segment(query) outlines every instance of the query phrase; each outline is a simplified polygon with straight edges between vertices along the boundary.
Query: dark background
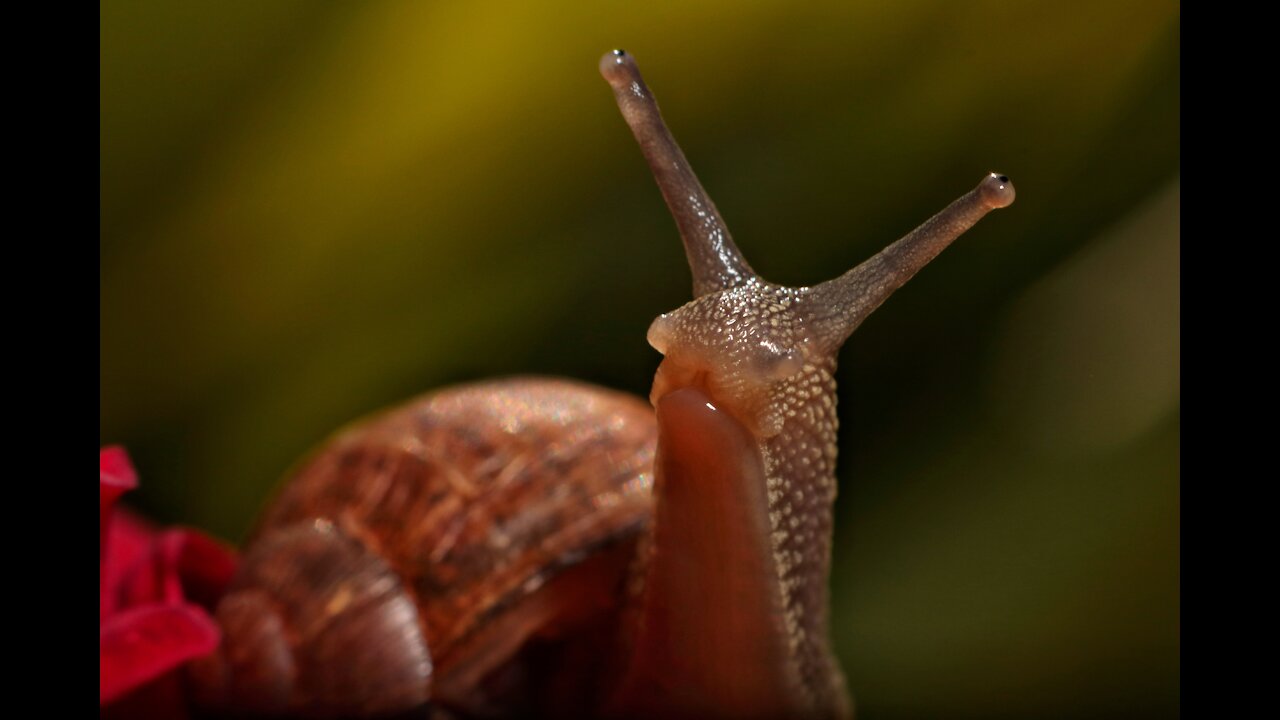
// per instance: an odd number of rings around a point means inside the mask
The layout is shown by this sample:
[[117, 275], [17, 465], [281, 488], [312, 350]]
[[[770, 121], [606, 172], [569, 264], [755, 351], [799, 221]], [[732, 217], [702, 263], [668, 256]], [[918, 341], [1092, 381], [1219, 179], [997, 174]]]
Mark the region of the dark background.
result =
[[143, 481], [130, 500], [149, 515], [238, 539], [289, 464], [343, 423], [436, 386], [503, 374], [565, 375], [646, 394], [658, 357], [643, 340], [651, 318], [688, 300], [689, 276], [672, 222], [595, 63], [617, 45], [635, 54], [675, 133], [754, 267], [775, 282], [812, 285], [861, 261], [997, 169], [1016, 182], [1018, 202], [982, 222], [863, 325], [841, 355], [841, 478], [832, 596], [835, 641], [863, 718], [1177, 716], [1179, 695], [1179, 16], [1176, 2], [827, 2], [681, 3], [679, 7], [630, 9], [619, 3], [181, 3], [135, 0], [101, 5], [101, 442], [127, 445]]

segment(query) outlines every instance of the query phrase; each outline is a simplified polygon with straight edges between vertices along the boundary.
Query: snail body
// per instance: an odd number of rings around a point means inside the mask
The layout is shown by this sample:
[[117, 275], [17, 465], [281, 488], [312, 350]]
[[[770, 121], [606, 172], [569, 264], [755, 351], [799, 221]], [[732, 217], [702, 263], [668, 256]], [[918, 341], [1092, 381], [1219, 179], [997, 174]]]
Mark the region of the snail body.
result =
[[620, 393], [559, 379], [515, 378], [439, 391], [343, 431], [300, 465], [259, 521], [238, 574], [215, 613], [225, 638], [218, 652], [191, 668], [197, 699], [210, 712], [266, 716], [327, 717], [570, 715], [612, 717], [849, 717], [853, 707], [828, 640], [828, 581], [835, 492], [835, 356], [846, 338], [885, 299], [988, 211], [1013, 202], [1013, 185], [995, 173], [914, 231], [839, 278], [812, 287], [786, 288], [760, 279], [743, 257], [668, 130], [631, 56], [617, 50], [604, 56], [600, 67], [657, 180], [682, 236], [693, 275], [694, 301], [653, 321], [647, 340], [663, 355], [648, 403]]

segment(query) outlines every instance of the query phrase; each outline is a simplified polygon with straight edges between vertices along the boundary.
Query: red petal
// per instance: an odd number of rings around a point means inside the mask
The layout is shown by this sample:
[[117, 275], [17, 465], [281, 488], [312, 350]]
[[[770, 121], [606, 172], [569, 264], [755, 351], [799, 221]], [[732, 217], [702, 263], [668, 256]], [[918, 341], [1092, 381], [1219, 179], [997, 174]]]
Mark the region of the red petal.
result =
[[167, 531], [159, 543], [173, 559], [181, 585], [182, 596], [185, 600], [196, 603], [212, 611], [231, 581], [236, 569], [236, 556], [228, 546], [198, 531], [189, 529], [176, 529]]
[[125, 492], [137, 487], [137, 475], [124, 449], [117, 445], [100, 449], [100, 560], [104, 556], [111, 509], [118, 497]]
[[136, 473], [123, 446], [109, 446], [100, 449], [100, 472], [103, 477], [103, 482], [111, 482], [115, 484], [123, 485], [128, 489], [136, 486]]
[[123, 607], [153, 603], [176, 604], [192, 601], [212, 610], [234, 574], [236, 562], [233, 552], [225, 545], [196, 530], [179, 528], [165, 531], [156, 538], [149, 555], [129, 570], [120, 587], [120, 597]]
[[165, 606], [153, 605], [121, 612], [100, 626], [100, 704], [104, 705], [191, 659], [211, 653], [217, 646], [220, 637], [217, 627], [208, 615], [194, 606]]
[[112, 516], [107, 534], [106, 551], [100, 566], [100, 621], [104, 620], [119, 606], [125, 580], [139, 564], [149, 560], [156, 531], [149, 523], [130, 512], [124, 507], [117, 507]]

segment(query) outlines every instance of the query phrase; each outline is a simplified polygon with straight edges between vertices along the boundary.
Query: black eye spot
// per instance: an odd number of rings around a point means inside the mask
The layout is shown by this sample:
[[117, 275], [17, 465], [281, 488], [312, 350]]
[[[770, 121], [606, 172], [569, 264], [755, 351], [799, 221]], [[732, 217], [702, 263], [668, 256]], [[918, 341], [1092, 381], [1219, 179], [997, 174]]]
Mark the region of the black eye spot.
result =
[[996, 178], [1002, 183], [1006, 183], [1009, 182], [1009, 178], [1005, 175], [1001, 175]]
[[626, 55], [626, 51], [619, 48], [612, 51], [613, 55], [621, 57]]

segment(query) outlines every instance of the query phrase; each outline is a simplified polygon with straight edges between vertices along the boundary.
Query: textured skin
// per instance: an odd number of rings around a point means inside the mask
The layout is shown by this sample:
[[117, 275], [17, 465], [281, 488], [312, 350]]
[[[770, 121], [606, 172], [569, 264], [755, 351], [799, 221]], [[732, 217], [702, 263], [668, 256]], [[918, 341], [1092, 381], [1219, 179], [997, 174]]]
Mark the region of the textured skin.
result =
[[701, 297], [656, 320], [650, 331], [650, 342], [666, 355], [655, 380], [651, 398], [656, 403], [670, 392], [689, 386], [704, 388], [712, 403], [752, 431], [762, 465], [769, 541], [775, 575], [767, 581], [781, 592], [782, 641], [788, 649], [788, 672], [797, 679], [796, 712], [808, 715], [846, 715], [850, 706], [842, 675], [828, 644], [828, 586], [835, 482], [836, 436], [835, 349], [813, 333], [811, 301], [805, 289], [791, 289], [754, 279], [739, 286]]

